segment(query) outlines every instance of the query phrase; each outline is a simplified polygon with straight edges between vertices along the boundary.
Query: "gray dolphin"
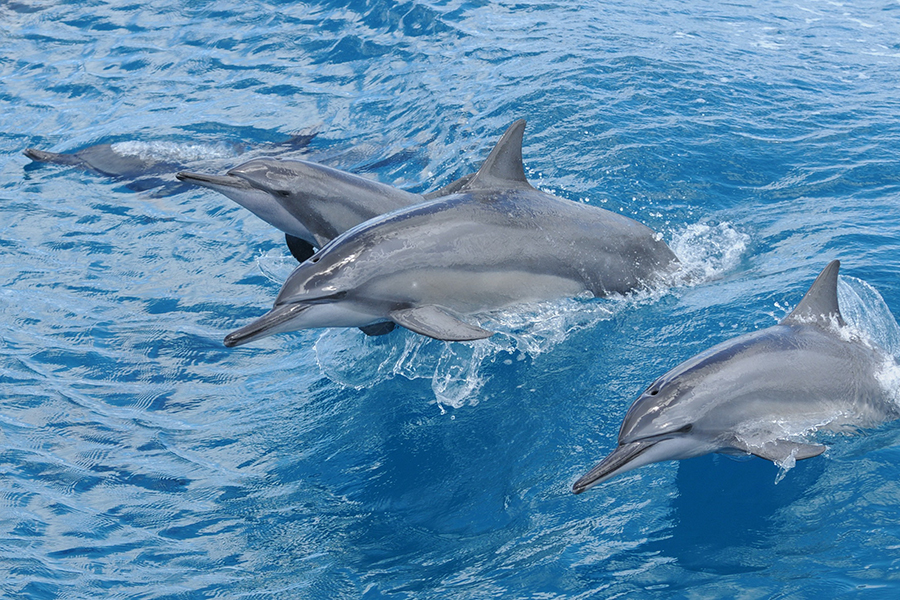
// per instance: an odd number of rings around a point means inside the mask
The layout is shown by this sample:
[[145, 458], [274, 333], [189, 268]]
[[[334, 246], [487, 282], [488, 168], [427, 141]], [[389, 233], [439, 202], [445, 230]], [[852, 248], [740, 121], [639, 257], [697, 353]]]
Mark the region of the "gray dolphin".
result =
[[499, 309], [518, 303], [554, 299], [589, 292], [598, 297], [635, 290], [678, 268], [677, 258], [651, 229], [629, 218], [585, 204], [560, 199], [532, 187], [525, 177], [522, 159], [522, 142], [525, 120], [513, 122], [474, 177], [453, 184], [455, 192], [371, 219], [336, 237], [308, 261], [298, 266], [283, 285], [272, 310], [255, 322], [226, 336], [225, 346], [236, 346], [276, 333], [318, 327], [391, 328], [394, 323], [435, 339], [450, 341], [474, 340], [490, 336], [492, 332], [464, 321], [460, 316]]
[[[166, 179], [190, 163], [198, 162], [190, 158], [191, 150], [207, 150], [198, 154], [198, 160], [202, 161], [203, 154], [208, 154], [212, 147], [202, 148], [168, 142], [123, 141], [114, 143], [93, 145], [71, 153], [54, 153], [32, 148], [25, 149], [23, 153], [35, 163], [46, 163], [70, 166], [122, 180], [129, 180], [127, 186], [136, 191], [142, 191], [157, 187], [166, 187], [168, 193], [179, 193], [189, 187]], [[259, 152], [271, 152], [280, 153], [303, 149], [312, 141], [316, 133], [293, 135], [285, 142], [264, 144], [256, 148]], [[240, 154], [248, 149], [240, 145], [234, 144], [227, 147], [229, 155]]]
[[472, 176], [466, 176], [434, 192], [423, 195], [409, 192], [350, 173], [309, 161], [262, 158], [249, 161], [229, 171], [227, 175], [221, 176], [190, 172], [180, 172], [176, 174], [178, 180], [218, 191], [285, 233], [289, 249], [301, 263], [313, 254], [313, 246], [321, 248], [339, 234], [371, 218], [399, 208], [413, 205], [429, 199], [452, 193]]
[[810, 442], [801, 437], [804, 432], [821, 429], [842, 430], [871, 426], [900, 417], [898, 406], [889, 390], [878, 381], [878, 374], [896, 363], [888, 354], [856, 337], [844, 323], [838, 306], [837, 287], [839, 261], [835, 260], [825, 267], [796, 308], [777, 325], [721, 343], [684, 362], [653, 382], [628, 410], [621, 427], [616, 449], [572, 486], [576, 495], [605, 480], [650, 463], [688, 458], [714, 452], [751, 454], [782, 464], [819, 455], [827, 448]]
[[271, 225], [284, 232], [287, 245], [291, 253], [298, 261], [303, 262], [314, 254], [315, 238], [309, 230], [268, 193], [252, 186], [243, 179], [227, 175], [221, 176], [189, 172], [177, 172], [176, 177], [179, 181], [212, 189], [224, 195]]

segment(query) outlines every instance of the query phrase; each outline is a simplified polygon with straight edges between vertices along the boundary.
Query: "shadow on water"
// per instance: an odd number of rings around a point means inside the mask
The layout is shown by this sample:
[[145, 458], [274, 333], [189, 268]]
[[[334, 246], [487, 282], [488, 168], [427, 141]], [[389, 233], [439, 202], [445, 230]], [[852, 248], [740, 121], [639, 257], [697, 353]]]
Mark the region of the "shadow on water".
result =
[[680, 462], [676, 479], [677, 495], [672, 502], [671, 523], [663, 539], [653, 541], [643, 548], [674, 559], [683, 569], [722, 575], [764, 570], [778, 560], [769, 550], [775, 547], [781, 534], [781, 526], [775, 518], [778, 512], [803, 499], [808, 490], [815, 485], [825, 469], [825, 460], [810, 460], [799, 462], [777, 484], [778, 466], [759, 458], [736, 460], [720, 455], [707, 455]]

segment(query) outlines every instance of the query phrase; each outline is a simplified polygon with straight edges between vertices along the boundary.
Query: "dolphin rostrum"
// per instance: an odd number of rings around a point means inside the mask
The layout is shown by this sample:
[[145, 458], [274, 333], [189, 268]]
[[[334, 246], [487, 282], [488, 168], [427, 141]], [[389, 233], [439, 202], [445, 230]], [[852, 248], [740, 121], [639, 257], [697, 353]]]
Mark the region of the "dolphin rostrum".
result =
[[338, 236], [289, 276], [269, 313], [224, 338], [226, 346], [236, 346], [276, 333], [316, 327], [360, 327], [368, 333], [384, 333], [396, 323], [423, 335], [446, 341], [464, 341], [488, 337], [493, 333], [463, 320], [462, 316], [499, 309], [518, 303], [556, 299], [588, 292], [598, 297], [627, 292], [646, 286], [678, 268], [678, 259], [654, 231], [630, 218], [585, 204], [557, 198], [532, 187], [525, 178], [521, 144], [526, 121], [513, 122], [476, 174], [450, 185], [451, 193], [368, 220]]
[[796, 308], [777, 325], [723, 342], [684, 362], [653, 382], [626, 412], [614, 451], [573, 485], [576, 495], [617, 475], [653, 462], [684, 459], [714, 452], [759, 456], [784, 466], [821, 454], [827, 447], [808, 441], [807, 434], [820, 429], [839, 431], [871, 426], [900, 417], [900, 411], [890, 390], [879, 382], [879, 375], [897, 364], [887, 353], [860, 338], [843, 320], [838, 305], [837, 286], [839, 260], [827, 265]]

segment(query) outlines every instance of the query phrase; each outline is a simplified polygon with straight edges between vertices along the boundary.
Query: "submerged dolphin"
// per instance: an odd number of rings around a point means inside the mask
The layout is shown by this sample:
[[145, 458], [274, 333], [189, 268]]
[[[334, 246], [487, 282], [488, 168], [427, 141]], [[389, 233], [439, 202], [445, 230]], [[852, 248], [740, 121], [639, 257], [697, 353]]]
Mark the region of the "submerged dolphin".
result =
[[518, 303], [554, 299], [589, 292], [596, 296], [627, 292], [648, 285], [679, 266], [676, 257], [651, 229], [629, 218], [588, 205], [558, 198], [533, 188], [525, 178], [521, 149], [525, 121], [513, 122], [475, 176], [447, 186], [458, 191], [369, 220], [338, 236], [288, 277], [269, 314], [225, 337], [225, 346], [236, 346], [276, 333], [316, 327], [361, 327], [368, 333], [383, 333], [397, 324], [439, 340], [460, 341], [486, 338], [493, 333], [465, 321], [459, 316], [488, 311]]
[[[137, 191], [166, 186], [168, 192], [173, 194], [183, 191], [188, 187], [161, 176], [169, 176], [191, 164], [206, 159], [222, 158], [221, 154], [233, 156], [247, 150], [239, 145], [232, 145], [219, 147], [165, 142], [126, 141], [107, 144], [93, 145], [71, 153], [54, 153], [28, 147], [23, 153], [35, 163], [47, 163], [71, 166], [118, 179], [129, 180], [128, 187]], [[306, 148], [315, 136], [315, 133], [294, 135], [283, 143], [265, 144], [257, 148], [262, 152], [287, 152]]]
[[617, 449], [573, 485], [576, 494], [617, 475], [650, 463], [688, 458], [714, 452], [756, 455], [783, 465], [822, 454], [826, 446], [806, 442], [802, 434], [818, 429], [839, 430], [871, 426], [900, 417], [900, 411], [889, 390], [878, 381], [879, 372], [896, 364], [890, 356], [855, 336], [844, 322], [838, 306], [837, 287], [839, 260], [827, 265], [796, 308], [777, 325], [721, 343], [679, 365], [652, 383], [629, 409], [620, 429]]
[[[436, 191], [424, 195], [412, 193], [353, 174], [309, 161], [262, 158], [249, 161], [230, 170], [225, 177], [180, 171], [176, 176], [179, 180], [212, 189], [228, 197], [288, 235], [288, 244], [295, 257], [302, 261], [312, 255], [311, 246], [322, 247], [339, 234], [369, 219], [394, 210], [416, 204], [457, 191], [472, 175], [464, 177]], [[295, 250], [303, 242], [310, 251], [308, 255], [299, 255]]]

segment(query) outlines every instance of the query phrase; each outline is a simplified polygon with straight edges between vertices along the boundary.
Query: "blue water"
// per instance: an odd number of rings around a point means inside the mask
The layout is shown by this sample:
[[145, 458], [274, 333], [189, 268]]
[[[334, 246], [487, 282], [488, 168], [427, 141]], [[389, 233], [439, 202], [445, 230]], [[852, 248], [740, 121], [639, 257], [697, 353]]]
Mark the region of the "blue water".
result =
[[[900, 242], [900, 5], [896, 1], [612, 2], [187, 2], [119, 3], [22, 0], [0, 3], [0, 593], [11, 598], [895, 598], [900, 591], [900, 433], [896, 423], [855, 435], [826, 436], [830, 451], [784, 472], [769, 462], [711, 456], [645, 467], [576, 497], [570, 484], [612, 449], [624, 411], [648, 382], [713, 343], [772, 324], [792, 308], [828, 260], [842, 259], [842, 301], [854, 324], [899, 355]], [[509, 122], [527, 117], [524, 157], [530, 179], [542, 189], [629, 215], [662, 233], [686, 264], [692, 280], [663, 293], [613, 301], [568, 300], [487, 317], [502, 333], [482, 343], [445, 345], [402, 331], [369, 340], [354, 330], [305, 331], [226, 350], [221, 338], [268, 309], [292, 264], [277, 232], [219, 194], [198, 189], [172, 195], [68, 167], [29, 167], [25, 147], [70, 152], [93, 144], [132, 141], [173, 144], [215, 173], [245, 159], [221, 150], [282, 141], [296, 131], [319, 131], [306, 156], [414, 191], [433, 189], [475, 169]]]

